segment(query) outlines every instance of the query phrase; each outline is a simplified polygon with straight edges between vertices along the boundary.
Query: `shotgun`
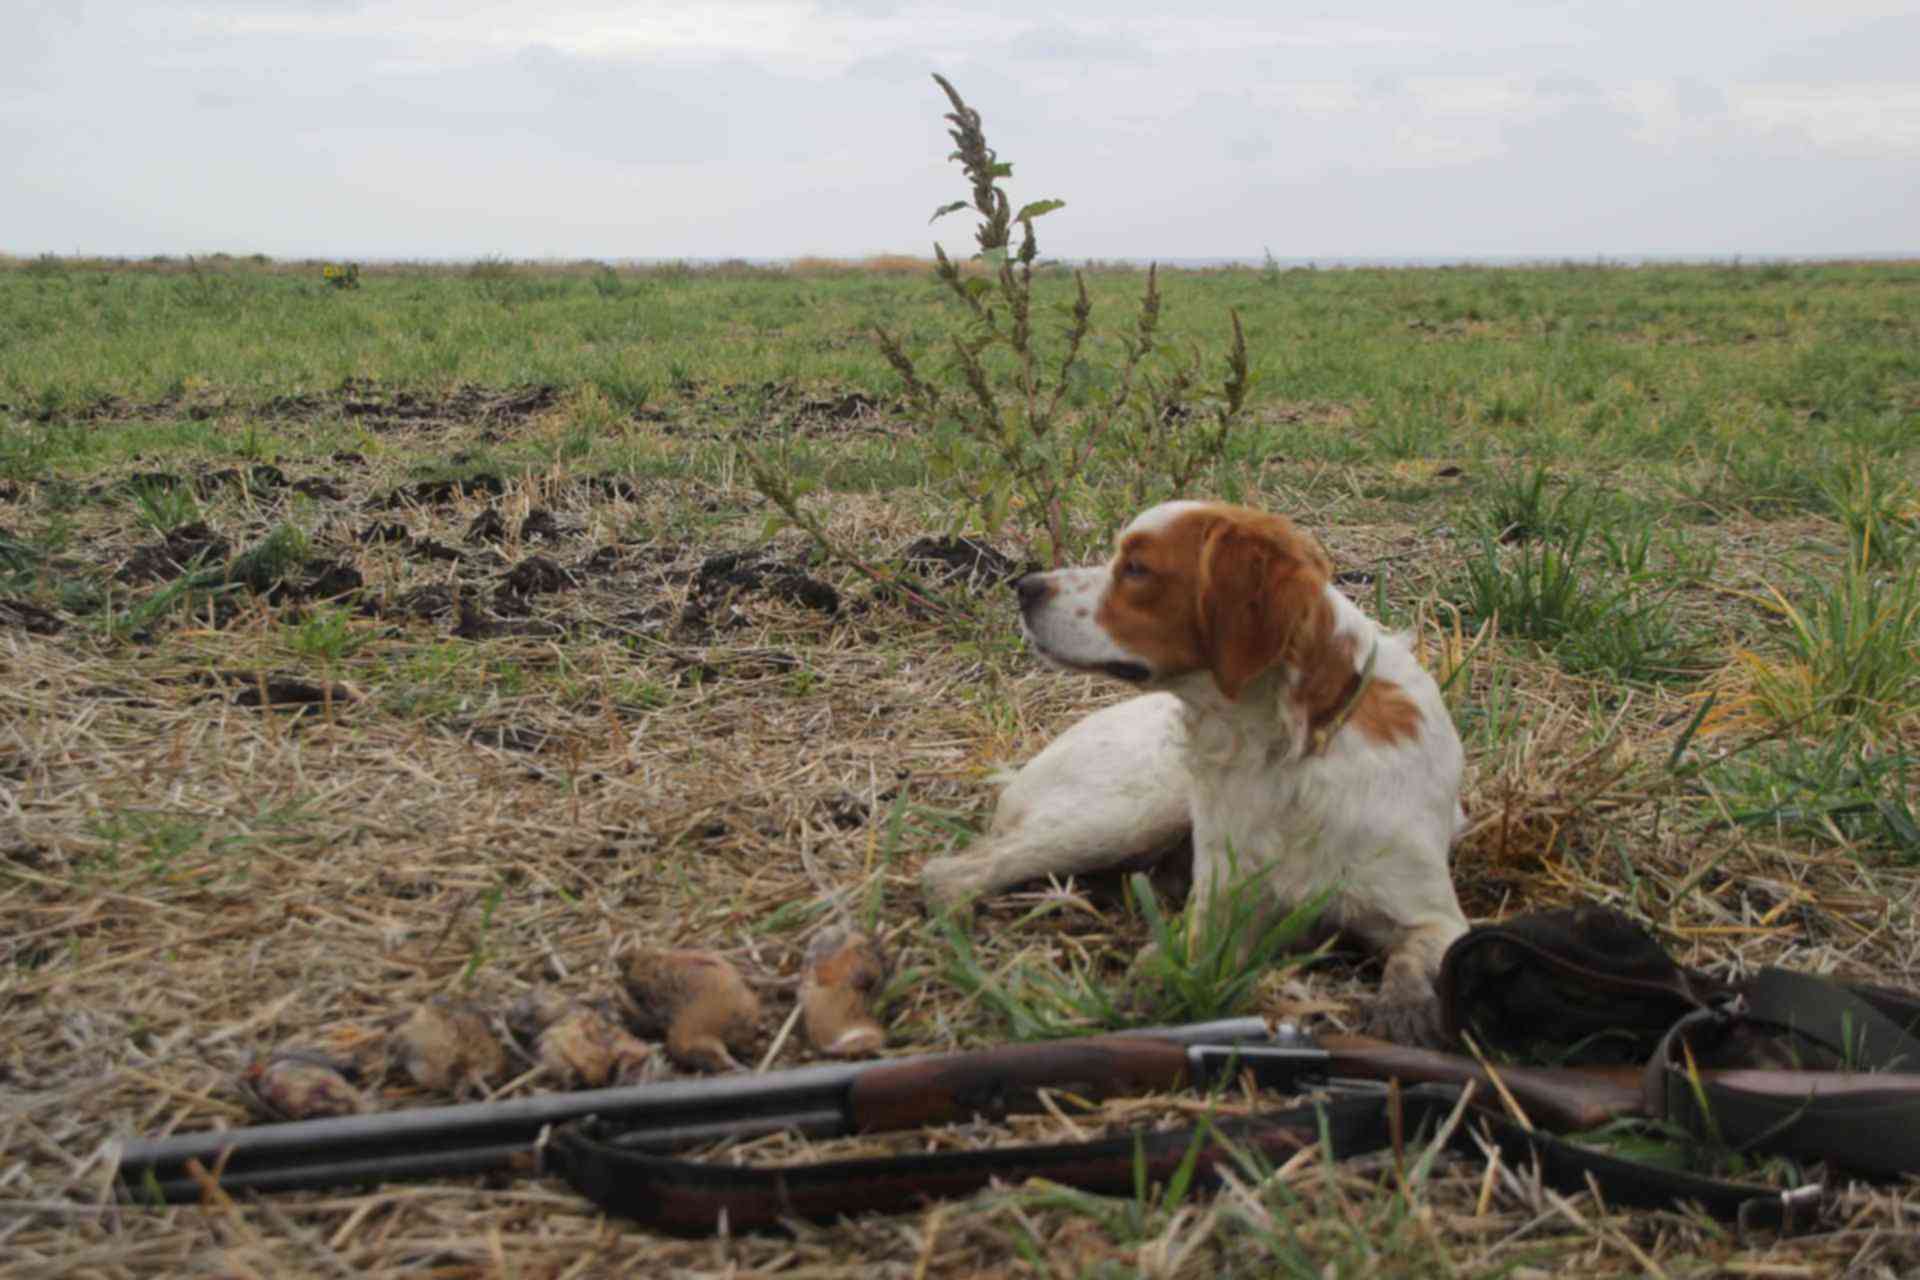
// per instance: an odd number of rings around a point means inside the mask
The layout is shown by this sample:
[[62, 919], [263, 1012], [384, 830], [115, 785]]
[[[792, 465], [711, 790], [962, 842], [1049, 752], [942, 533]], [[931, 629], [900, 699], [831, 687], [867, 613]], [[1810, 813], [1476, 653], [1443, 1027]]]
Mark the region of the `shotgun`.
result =
[[[123, 1193], [135, 1201], [182, 1202], [199, 1200], [203, 1184], [188, 1170], [190, 1160], [217, 1172], [223, 1188], [274, 1191], [502, 1171], [536, 1172], [536, 1145], [547, 1130], [592, 1117], [592, 1131], [629, 1155], [646, 1156], [717, 1141], [788, 1131], [816, 1138], [913, 1128], [1040, 1109], [1043, 1090], [1093, 1100], [1132, 1093], [1208, 1087], [1245, 1076], [1261, 1088], [1296, 1094], [1322, 1085], [1377, 1093], [1384, 1082], [1457, 1087], [1473, 1081], [1475, 1104], [1494, 1112], [1505, 1107], [1503, 1093], [1542, 1131], [1577, 1132], [1648, 1111], [1639, 1068], [1496, 1068], [1497, 1082], [1474, 1059], [1355, 1036], [1308, 1037], [1290, 1024], [1274, 1029], [1255, 1017], [977, 1050], [656, 1083], [490, 1102], [284, 1123], [133, 1141], [120, 1154], [118, 1177]], [[1802, 1098], [1809, 1092], [1917, 1087], [1914, 1079], [1775, 1071], [1776, 1085]]]
[[[1038, 1110], [1043, 1089], [1092, 1100], [1125, 1094], [1202, 1087], [1246, 1071], [1260, 1087], [1291, 1092], [1344, 1077], [1458, 1084], [1487, 1078], [1472, 1060], [1350, 1036], [1309, 1037], [1288, 1023], [1275, 1030], [1260, 1018], [1243, 1018], [988, 1049], [619, 1087], [517, 1099], [263, 1125], [129, 1142], [119, 1156], [120, 1187], [132, 1199], [165, 1202], [197, 1201], [203, 1191], [187, 1162], [218, 1171], [224, 1188], [272, 1191], [502, 1171], [533, 1171], [533, 1147], [547, 1128], [593, 1116], [600, 1132], [618, 1132], [626, 1150], [656, 1153], [786, 1130], [817, 1138], [903, 1129]], [[1501, 1080], [1529, 1113], [1556, 1130], [1588, 1128], [1637, 1108], [1638, 1088], [1631, 1080], [1589, 1073], [1502, 1069]]]

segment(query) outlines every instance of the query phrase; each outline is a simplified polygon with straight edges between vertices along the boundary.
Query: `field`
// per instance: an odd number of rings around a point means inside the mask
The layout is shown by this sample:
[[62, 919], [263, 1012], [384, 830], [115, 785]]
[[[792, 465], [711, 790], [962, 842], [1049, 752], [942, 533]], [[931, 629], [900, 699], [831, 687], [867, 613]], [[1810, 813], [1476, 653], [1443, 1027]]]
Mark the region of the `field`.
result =
[[[992, 812], [992, 775], [1124, 689], [1041, 670], [1019, 641], [1004, 577], [1039, 554], [1022, 508], [988, 531], [953, 496], [975, 444], [913, 421], [872, 329], [893, 332], [931, 375], [958, 319], [922, 263], [615, 268], [504, 263], [367, 268], [345, 289], [314, 265], [226, 259], [0, 262], [0, 1278], [153, 1275], [1458, 1275], [1891, 1276], [1920, 1269], [1911, 1190], [1845, 1186], [1811, 1234], [1748, 1238], [1684, 1213], [1628, 1214], [1457, 1162], [1399, 1181], [1390, 1165], [1300, 1162], [1236, 1194], [1098, 1202], [1015, 1188], [921, 1213], [755, 1238], [678, 1242], [602, 1220], [557, 1180], [460, 1180], [148, 1210], [113, 1203], [113, 1140], [248, 1121], [240, 1073], [272, 1048], [361, 1041], [430, 996], [454, 994], [497, 1012], [538, 983], [588, 997], [611, 989], [619, 949], [667, 943], [724, 950], [762, 992], [768, 1064], [811, 1060], [786, 1025], [803, 953], [819, 929], [850, 920], [880, 935], [894, 964], [884, 1019], [899, 1050], [981, 1045], [1083, 1018], [1088, 989], [1117, 983], [1148, 930], [1113, 884], [1045, 887], [982, 907], [966, 950], [922, 913], [916, 868], [969, 842]], [[1258, 379], [1237, 431], [1192, 487], [1290, 513], [1325, 541], [1350, 592], [1377, 615], [1418, 632], [1468, 745], [1471, 828], [1454, 861], [1463, 903], [1476, 921], [1592, 897], [1655, 928], [1683, 961], [1730, 972], [1764, 964], [1920, 986], [1920, 264], [1193, 271], [1161, 275], [1164, 332], [1212, 378], [1237, 308]], [[1095, 1113], [863, 1142], [766, 1141], [732, 1154], [765, 1162], [1050, 1137], [1183, 1117], [1193, 1100], [1151, 1097]], [[1331, 959], [1266, 979], [1257, 1004], [1352, 1022], [1378, 974]], [[1137, 458], [1098, 448], [1076, 478], [1066, 545], [1096, 556], [1138, 477]], [[1087, 275], [1103, 331], [1125, 331], [1145, 273], [1111, 266]], [[834, 556], [754, 487], [755, 458], [785, 475]], [[383, 1109], [443, 1100], [389, 1081]], [[1068, 272], [1037, 277], [1049, 305], [1072, 297]]]

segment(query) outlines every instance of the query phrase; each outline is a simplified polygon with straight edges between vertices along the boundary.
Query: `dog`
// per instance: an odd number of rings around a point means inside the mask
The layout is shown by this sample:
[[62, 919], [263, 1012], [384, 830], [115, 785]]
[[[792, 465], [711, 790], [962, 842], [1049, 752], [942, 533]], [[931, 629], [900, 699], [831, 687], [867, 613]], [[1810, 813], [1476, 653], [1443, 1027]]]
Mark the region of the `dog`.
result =
[[1468, 928], [1449, 873], [1450, 848], [1465, 824], [1459, 796], [1465, 754], [1440, 692], [1402, 635], [1388, 633], [1332, 585], [1332, 564], [1317, 542], [1284, 517], [1220, 503], [1177, 501], [1153, 506], [1122, 531], [1107, 565], [1029, 574], [1014, 583], [1027, 642], [1050, 666], [1111, 677], [1151, 691], [1088, 715], [1022, 767], [1002, 792], [986, 840], [962, 855], [927, 862], [921, 878], [928, 904], [938, 911], [1025, 882], [1142, 864], [1191, 837], [1193, 852], [1191, 906], [1196, 920], [1234, 878], [1257, 874], [1275, 912], [1329, 891], [1321, 923], [1357, 939], [1384, 957], [1381, 997], [1366, 1021], [1369, 1031], [1403, 1041], [1436, 1043], [1440, 1027], [1434, 980], [1447, 947]]

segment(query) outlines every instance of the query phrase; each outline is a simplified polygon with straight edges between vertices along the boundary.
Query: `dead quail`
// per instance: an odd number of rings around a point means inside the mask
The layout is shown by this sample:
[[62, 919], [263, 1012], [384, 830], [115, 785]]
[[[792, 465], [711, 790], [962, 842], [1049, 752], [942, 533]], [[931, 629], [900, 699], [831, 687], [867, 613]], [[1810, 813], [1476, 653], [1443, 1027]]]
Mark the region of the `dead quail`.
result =
[[314, 1046], [320, 1054], [341, 1065], [348, 1077], [368, 1086], [376, 1085], [384, 1079], [389, 1063], [388, 1027], [355, 1022], [342, 1022], [323, 1027], [313, 1035]]
[[539, 1065], [563, 1088], [598, 1088], [612, 1083], [625, 1084], [637, 1082], [651, 1058], [652, 1049], [599, 1010], [549, 991], [535, 991], [516, 1004], [507, 1014], [509, 1027], [534, 1049]]
[[427, 1090], [465, 1094], [484, 1091], [486, 1081], [504, 1076], [507, 1064], [504, 1050], [494, 1036], [485, 1015], [472, 1005], [437, 997], [417, 1007], [409, 1017], [391, 1033], [388, 1044], [391, 1056], [414, 1083]]
[[350, 1080], [348, 1065], [313, 1050], [290, 1049], [279, 1051], [249, 1065], [242, 1077], [243, 1088], [260, 1110], [271, 1117], [288, 1121], [359, 1114], [368, 1110], [365, 1102]]
[[873, 941], [860, 932], [829, 930], [818, 935], [808, 949], [800, 993], [806, 1037], [818, 1052], [833, 1057], [856, 1057], [876, 1052], [884, 1045], [885, 1033], [867, 1005], [885, 977], [885, 963]]
[[544, 1029], [564, 1016], [577, 1003], [572, 998], [550, 987], [536, 987], [518, 1000], [506, 1011], [505, 1019], [508, 1029], [522, 1043], [532, 1045]]
[[677, 1065], [709, 1072], [740, 1069], [730, 1050], [746, 1055], [752, 1048], [760, 1015], [760, 1002], [731, 963], [714, 952], [691, 950], [630, 952], [623, 965], [626, 988], [635, 1005], [635, 1023], [643, 1034], [663, 1034], [668, 1057]]

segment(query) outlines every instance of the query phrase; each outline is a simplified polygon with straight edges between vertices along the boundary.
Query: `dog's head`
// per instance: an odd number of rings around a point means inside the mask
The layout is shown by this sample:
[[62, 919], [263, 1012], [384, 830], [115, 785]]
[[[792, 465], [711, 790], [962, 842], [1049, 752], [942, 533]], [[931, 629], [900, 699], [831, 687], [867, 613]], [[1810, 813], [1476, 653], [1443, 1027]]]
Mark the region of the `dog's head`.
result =
[[1030, 575], [1018, 583], [1024, 631], [1037, 651], [1059, 666], [1102, 673], [1143, 685], [1163, 685], [1196, 672], [1209, 672], [1222, 695], [1234, 701], [1258, 675], [1280, 665], [1302, 670], [1304, 657], [1324, 649], [1333, 621], [1327, 590], [1332, 566], [1317, 542], [1284, 517], [1223, 504], [1182, 501], [1161, 504], [1139, 515], [1118, 537], [1114, 556], [1106, 566]]

